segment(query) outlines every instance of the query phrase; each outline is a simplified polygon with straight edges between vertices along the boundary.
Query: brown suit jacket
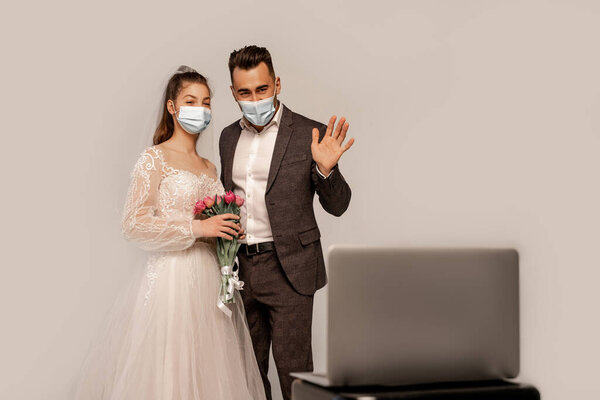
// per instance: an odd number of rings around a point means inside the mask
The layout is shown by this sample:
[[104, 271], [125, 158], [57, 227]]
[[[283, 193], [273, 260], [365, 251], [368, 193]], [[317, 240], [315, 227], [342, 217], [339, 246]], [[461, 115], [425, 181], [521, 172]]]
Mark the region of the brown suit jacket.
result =
[[[302, 294], [311, 295], [327, 283], [324, 259], [320, 239], [320, 232], [314, 215], [313, 202], [315, 191], [318, 196], [320, 204], [329, 213], [336, 216], [342, 215], [348, 207], [351, 196], [350, 188], [336, 165], [327, 179], [322, 178], [316, 171], [316, 164], [313, 160], [311, 151], [312, 131], [315, 127], [319, 129], [319, 140], [323, 139], [327, 126], [293, 112], [281, 103], [283, 110], [269, 171], [265, 199], [277, 255], [287, 277], [296, 291]], [[221, 180], [226, 190], [233, 190], [232, 173], [234, 155], [241, 131], [239, 120], [224, 129], [220, 135]]]

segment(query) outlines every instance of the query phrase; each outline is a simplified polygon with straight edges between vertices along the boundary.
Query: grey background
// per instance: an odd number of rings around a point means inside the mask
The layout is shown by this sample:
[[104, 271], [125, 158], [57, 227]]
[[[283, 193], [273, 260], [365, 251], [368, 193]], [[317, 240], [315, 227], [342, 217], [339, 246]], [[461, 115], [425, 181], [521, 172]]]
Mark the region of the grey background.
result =
[[[218, 161], [217, 134], [240, 114], [230, 95], [227, 58], [231, 50], [253, 42], [270, 48], [282, 83], [282, 99], [291, 109], [324, 122], [333, 113], [347, 116], [356, 143], [340, 163], [354, 194], [349, 210], [340, 219], [318, 212], [324, 248], [333, 243], [397, 244], [404, 246], [500, 246], [517, 248], [521, 256], [522, 380], [539, 386], [545, 399], [599, 398], [597, 382], [600, 328], [598, 313], [600, 191], [598, 183], [600, 133], [600, 56], [597, 50], [600, 33], [600, 3], [593, 1], [307, 1], [288, 3], [277, 1], [174, 2], [132, 1], [78, 2], [3, 2], [0, 8], [2, 144], [2, 249], [0, 289], [0, 399], [61, 399], [102, 317], [118, 291], [143, 264], [146, 255], [121, 239], [119, 222], [130, 170], [140, 150], [149, 145], [166, 79], [181, 64], [191, 65], [208, 76], [214, 90], [214, 120], [197, 145], [202, 155]], [[325, 289], [316, 296], [313, 339], [316, 370], [324, 368]], [[373, 199], [385, 195], [385, 205]]]

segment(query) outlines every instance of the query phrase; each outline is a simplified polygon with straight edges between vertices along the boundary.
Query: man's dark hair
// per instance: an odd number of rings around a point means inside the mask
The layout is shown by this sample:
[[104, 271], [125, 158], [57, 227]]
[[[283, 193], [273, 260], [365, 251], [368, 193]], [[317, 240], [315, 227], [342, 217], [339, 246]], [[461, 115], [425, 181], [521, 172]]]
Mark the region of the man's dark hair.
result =
[[265, 62], [268, 68], [270, 74], [275, 81], [275, 74], [270, 53], [266, 48], [253, 45], [250, 45], [238, 50], [234, 50], [230, 55], [229, 62], [230, 78], [233, 83], [233, 72], [236, 67], [244, 70], [248, 70], [257, 67], [261, 62]]

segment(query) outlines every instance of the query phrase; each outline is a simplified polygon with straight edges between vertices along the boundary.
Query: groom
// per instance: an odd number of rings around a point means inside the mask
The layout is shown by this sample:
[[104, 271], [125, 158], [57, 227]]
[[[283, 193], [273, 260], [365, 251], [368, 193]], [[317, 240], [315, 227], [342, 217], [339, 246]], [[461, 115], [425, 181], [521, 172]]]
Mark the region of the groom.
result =
[[311, 336], [313, 300], [315, 291], [325, 285], [327, 281], [319, 231], [313, 209], [313, 200], [315, 191], [323, 208], [332, 215], [341, 216], [350, 203], [351, 191], [337, 165], [342, 154], [352, 146], [354, 138], [343, 144], [349, 124], [342, 118], [334, 129], [335, 117], [331, 118], [327, 127], [292, 111], [278, 101], [277, 96], [281, 90], [280, 78], [275, 75], [270, 54], [265, 47], [247, 46], [231, 53], [229, 60], [232, 93], [244, 116], [223, 130], [220, 139], [221, 179], [225, 188], [246, 199], [241, 209], [241, 223], [247, 233], [239, 252], [240, 277], [246, 284], [241, 292], [254, 349], [268, 399], [271, 399], [271, 389], [267, 376], [271, 343], [284, 399], [291, 399], [291, 371], [313, 371]]

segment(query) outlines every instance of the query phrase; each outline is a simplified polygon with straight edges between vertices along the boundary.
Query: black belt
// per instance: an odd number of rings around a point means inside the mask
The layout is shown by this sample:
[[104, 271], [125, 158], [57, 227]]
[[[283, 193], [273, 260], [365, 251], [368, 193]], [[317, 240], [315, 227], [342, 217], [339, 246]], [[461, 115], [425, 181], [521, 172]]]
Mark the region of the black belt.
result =
[[265, 242], [249, 245], [241, 243], [240, 247], [240, 251], [248, 256], [254, 255], [274, 250], [274, 241], [269, 242]]

